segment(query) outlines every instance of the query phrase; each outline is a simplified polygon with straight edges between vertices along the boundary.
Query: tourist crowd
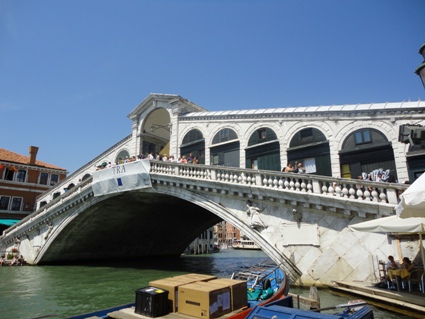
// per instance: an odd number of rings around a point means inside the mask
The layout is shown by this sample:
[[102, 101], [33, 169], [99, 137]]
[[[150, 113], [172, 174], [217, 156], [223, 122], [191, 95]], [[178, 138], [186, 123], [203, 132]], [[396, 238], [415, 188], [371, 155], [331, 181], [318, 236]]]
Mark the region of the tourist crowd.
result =
[[104, 162], [96, 167], [97, 170], [111, 167], [126, 163], [132, 162], [143, 159], [163, 161], [165, 162], [184, 163], [199, 164], [199, 159], [191, 153], [187, 156], [184, 156], [176, 158], [172, 155], [169, 156], [165, 154], [161, 155], [157, 153], [154, 156], [153, 152], [148, 153], [150, 154], [145, 155], [141, 155], [123, 158], [119, 158], [117, 162]]

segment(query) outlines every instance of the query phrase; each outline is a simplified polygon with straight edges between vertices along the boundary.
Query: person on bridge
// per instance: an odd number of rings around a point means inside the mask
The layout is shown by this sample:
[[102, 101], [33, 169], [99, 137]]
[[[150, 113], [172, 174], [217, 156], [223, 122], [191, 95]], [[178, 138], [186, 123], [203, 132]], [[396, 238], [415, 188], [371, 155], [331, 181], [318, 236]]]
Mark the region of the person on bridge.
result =
[[294, 166], [293, 163], [288, 163], [286, 167], [283, 170], [283, 172], [293, 173], [297, 172], [297, 170]]

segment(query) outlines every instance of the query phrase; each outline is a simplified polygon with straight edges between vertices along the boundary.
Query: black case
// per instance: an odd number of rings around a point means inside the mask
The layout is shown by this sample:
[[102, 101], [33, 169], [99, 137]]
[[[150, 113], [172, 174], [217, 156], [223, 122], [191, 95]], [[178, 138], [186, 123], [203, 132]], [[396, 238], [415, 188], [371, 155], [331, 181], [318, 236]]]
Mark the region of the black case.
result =
[[135, 313], [149, 317], [153, 317], [152, 318], [168, 314], [168, 291], [157, 287], [148, 286], [148, 287], [141, 288], [136, 290]]

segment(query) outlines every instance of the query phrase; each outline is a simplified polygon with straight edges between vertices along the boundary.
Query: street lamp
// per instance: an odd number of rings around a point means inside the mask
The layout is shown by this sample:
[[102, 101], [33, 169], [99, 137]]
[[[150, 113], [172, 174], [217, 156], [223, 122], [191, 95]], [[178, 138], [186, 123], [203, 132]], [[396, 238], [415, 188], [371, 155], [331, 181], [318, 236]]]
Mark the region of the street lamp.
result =
[[422, 83], [425, 89], [425, 44], [424, 44], [420, 47], [419, 51], [419, 55], [420, 54], [423, 56], [424, 60], [420, 66], [415, 70], [415, 73], [421, 78], [422, 82]]

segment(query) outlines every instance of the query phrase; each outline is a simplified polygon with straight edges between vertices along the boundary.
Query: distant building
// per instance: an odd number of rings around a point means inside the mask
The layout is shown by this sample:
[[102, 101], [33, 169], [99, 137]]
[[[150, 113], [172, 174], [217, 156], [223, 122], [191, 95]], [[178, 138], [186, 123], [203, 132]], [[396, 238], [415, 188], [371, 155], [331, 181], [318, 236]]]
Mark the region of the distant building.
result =
[[214, 232], [216, 240], [219, 245], [222, 245], [227, 246], [227, 245], [231, 246], [234, 240], [239, 240], [240, 238], [240, 230], [231, 224], [225, 221], [221, 221], [221, 222], [215, 225], [214, 228]]
[[189, 246], [186, 250], [186, 253], [191, 254], [207, 254], [217, 252], [217, 248], [215, 243], [214, 232], [214, 227], [210, 227], [210, 228], [201, 233]]
[[50, 188], [66, 178], [67, 171], [62, 168], [37, 160], [38, 147], [29, 146], [29, 157], [0, 148], [0, 231], [1, 231], [22, 219], [35, 210], [36, 206], [36, 198]]

